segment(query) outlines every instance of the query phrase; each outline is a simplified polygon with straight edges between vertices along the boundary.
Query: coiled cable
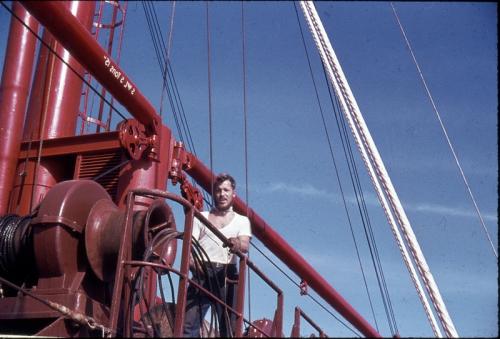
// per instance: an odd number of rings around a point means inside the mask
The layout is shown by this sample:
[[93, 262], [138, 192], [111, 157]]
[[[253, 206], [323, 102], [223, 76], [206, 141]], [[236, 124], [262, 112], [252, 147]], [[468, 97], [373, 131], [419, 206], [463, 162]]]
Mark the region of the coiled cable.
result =
[[33, 216], [26, 216], [22, 217], [15, 214], [10, 214], [0, 217], [0, 275], [16, 280], [23, 274], [26, 274], [28, 265], [33, 258], [33, 254], [31, 230], [30, 224]]

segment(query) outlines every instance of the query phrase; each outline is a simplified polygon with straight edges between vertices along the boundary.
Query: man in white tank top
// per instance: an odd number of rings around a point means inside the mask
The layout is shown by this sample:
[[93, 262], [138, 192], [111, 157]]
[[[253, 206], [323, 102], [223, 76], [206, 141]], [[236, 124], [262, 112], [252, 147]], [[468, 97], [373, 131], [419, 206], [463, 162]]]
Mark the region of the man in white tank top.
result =
[[[232, 307], [234, 306], [236, 288], [234, 283], [228, 283], [228, 280], [238, 280], [238, 273], [236, 265], [238, 257], [231, 252], [239, 251], [243, 253], [248, 252], [251, 235], [251, 228], [248, 218], [235, 212], [232, 207], [235, 196], [236, 183], [233, 177], [224, 173], [217, 176], [214, 183], [214, 198], [215, 206], [210, 212], [206, 211], [201, 213], [232, 243], [231, 249], [224, 247], [222, 241], [217, 237], [202, 223], [198, 219], [194, 220], [192, 237], [196, 239], [205, 252], [209, 261], [203, 261], [204, 269], [195, 266], [195, 262], [191, 257], [191, 268], [194, 280]], [[220, 305], [209, 298], [195, 287], [190, 285], [188, 289], [184, 330], [184, 337], [200, 337], [200, 328], [209, 306], [214, 303], [219, 323], [219, 336], [224, 337], [230, 337], [234, 335], [235, 316]]]

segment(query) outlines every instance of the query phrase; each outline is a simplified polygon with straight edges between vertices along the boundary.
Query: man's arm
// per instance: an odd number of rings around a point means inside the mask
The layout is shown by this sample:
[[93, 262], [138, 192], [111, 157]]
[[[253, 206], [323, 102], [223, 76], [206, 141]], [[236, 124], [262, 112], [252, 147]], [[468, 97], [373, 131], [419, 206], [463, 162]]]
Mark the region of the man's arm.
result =
[[[204, 227], [199, 220], [195, 217], [194, 216], [193, 222], [192, 235], [192, 239], [197, 240], [199, 240], [202, 234], [202, 230]], [[194, 243], [193, 244], [192, 242], [191, 253], [189, 253], [189, 265], [190, 269], [194, 272], [200, 271], [201, 273], [201, 268], [199, 265], [199, 263], [194, 261], [193, 255], [194, 247], [193, 249]]]

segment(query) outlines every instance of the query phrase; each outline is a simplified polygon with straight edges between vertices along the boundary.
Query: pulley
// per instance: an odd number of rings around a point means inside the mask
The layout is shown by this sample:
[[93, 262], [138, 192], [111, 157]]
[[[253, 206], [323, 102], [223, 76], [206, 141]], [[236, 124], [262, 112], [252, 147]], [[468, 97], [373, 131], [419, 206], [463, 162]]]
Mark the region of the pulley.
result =
[[[125, 212], [120, 210], [113, 202], [107, 199], [101, 199], [95, 203], [90, 212], [86, 223], [85, 242], [85, 247], [88, 260], [93, 271], [100, 280], [108, 282], [114, 278], [120, 244], [124, 228]], [[145, 250], [153, 235], [161, 228], [176, 229], [173, 214], [169, 206], [160, 200], [155, 200], [146, 211], [134, 211], [132, 226], [132, 260], [141, 260]], [[176, 249], [176, 242], [172, 241], [153, 250], [158, 253], [162, 264], [172, 265], [175, 259]]]

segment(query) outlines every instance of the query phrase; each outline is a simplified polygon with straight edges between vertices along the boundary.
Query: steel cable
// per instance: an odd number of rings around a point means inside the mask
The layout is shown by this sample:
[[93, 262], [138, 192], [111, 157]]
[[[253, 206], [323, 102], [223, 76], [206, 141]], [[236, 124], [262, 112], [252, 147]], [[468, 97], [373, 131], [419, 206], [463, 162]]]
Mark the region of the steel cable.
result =
[[488, 241], [495, 256], [498, 260], [498, 254], [496, 250], [483, 218], [469, 184], [453, 146], [436, 105], [428, 87], [413, 50], [394, 6], [392, 2], [390, 4], [407, 46], [410, 52], [418, 73], [437, 118], [446, 140], [460, 173], [462, 179], [467, 189], [470, 198], [473, 204]]
[[[270, 263], [281, 273], [293, 284], [300, 289], [301, 287], [299, 283], [298, 283], [288, 274], [280, 267], [260, 249], [250, 240], [250, 244]], [[310, 298], [319, 306], [345, 327], [357, 336], [360, 337], [360, 334], [358, 333], [333, 313], [325, 306], [316, 299], [316, 298], [309, 294], [305, 295]]]
[[[170, 18], [170, 22], [168, 38], [168, 43], [166, 52], [165, 69], [165, 73], [162, 73], [162, 79], [166, 78], [166, 72], [168, 72], [168, 63], [170, 59], [171, 45], [172, 44], [173, 28], [175, 13], [175, 4], [176, 4], [175, 0], [172, 3], [172, 8]], [[163, 80], [163, 82], [160, 101], [160, 118], [162, 115], [163, 107], [164, 91], [166, 83], [165, 80]]]
[[0, 276], [0, 283], [5, 285], [18, 291], [23, 294], [36, 300], [62, 315], [67, 317], [79, 324], [86, 326], [92, 330], [98, 329], [102, 331], [103, 337], [110, 336], [114, 334], [117, 335], [111, 329], [99, 323], [93, 318], [84, 314], [68, 309], [67, 307], [61, 304], [45, 299], [26, 289], [18, 286], [4, 278]]
[[357, 202], [360, 215], [372, 262], [376, 276], [388, 322], [391, 329], [391, 333], [394, 335], [398, 333], [397, 323], [395, 317], [387, 286], [374, 235], [363, 192], [349, 137], [345, 120], [340, 112], [340, 108], [338, 98], [332, 94], [325, 71], [325, 79], [328, 89], [333, 110], [347, 162], [351, 179]]
[[[327, 127], [321, 103], [319, 97], [317, 86], [313, 73], [310, 59], [305, 42], [302, 27], [295, 2], [294, 3], [295, 11], [305, 53], [316, 97], [317, 102], [329, 149], [330, 154], [336, 175], [337, 180], [341, 194], [349, 225], [357, 256], [358, 261], [361, 271], [365, 288], [376, 327], [378, 332], [378, 325], [374, 310], [373, 305], [361, 259], [358, 246], [354, 232], [342, 185], [334, 154], [330, 136]], [[344, 153], [347, 159], [346, 149], [342, 139], [342, 135], [340, 135], [342, 142]], [[354, 189], [358, 204], [358, 209], [360, 208], [360, 204], [357, 192]], [[353, 182], [351, 167], [349, 165], [349, 171], [351, 178], [351, 182]], [[363, 224], [366, 228], [362, 213], [360, 212]], [[333, 107], [332, 98], [330, 98]], [[327, 74], [323, 69], [325, 75]]]
[[[246, 214], [248, 215], [249, 198], [248, 162], [248, 129], [247, 98], [247, 93], [246, 84], [247, 80], [246, 75], [246, 47], [245, 42], [246, 38], [245, 33], [245, 23], [244, 2], [241, 2], [241, 25], [242, 47], [242, 66], [243, 88], [243, 105], [244, 127], [244, 157], [245, 179], [245, 204], [247, 208]], [[250, 267], [247, 267], [247, 275], [248, 311], [248, 316], [250, 323], [252, 318], [251, 315], [251, 271]], [[247, 253], [248, 258], [250, 258], [250, 252]]]
[[[137, 304], [139, 304], [139, 310], [141, 315], [141, 319], [146, 319], [145, 316], [149, 319], [155, 337], [161, 336], [160, 330], [157, 326], [159, 325], [154, 320], [150, 312], [151, 308], [148, 301], [145, 297], [146, 291], [146, 284], [144, 283], [145, 277], [145, 273], [149, 270], [158, 270], [155, 268], [141, 266], [137, 272], [134, 281], [134, 288], [130, 299], [131, 303], [129, 307], [133, 307]], [[164, 243], [171, 241], [183, 235], [169, 228], [159, 231], [147, 245], [143, 255], [142, 260], [146, 262], [151, 262], [156, 259], [156, 254], [153, 252], [155, 247], [160, 246]], [[165, 304], [165, 300], [162, 287], [160, 282], [160, 292], [163, 306]], [[175, 299], [173, 286], [171, 283], [171, 298], [175, 304]], [[147, 312], [144, 312], [141, 302], [143, 302]], [[164, 308], [165, 316], [169, 312]], [[170, 276], [170, 273], [167, 269], [166, 273]], [[160, 279], [160, 274], [158, 274], [158, 279]], [[147, 327], [145, 323], [144, 325], [145, 329]]]
[[[155, 8], [154, 3], [148, 2], [143, 3], [143, 8], [145, 13], [149, 31], [152, 40], [156, 55], [158, 64], [162, 75], [162, 96], [164, 90], [166, 92], [180, 141], [187, 146], [187, 149], [197, 156], [196, 150], [183, 105], [169, 56], [170, 51], [171, 33], [169, 40], [169, 46], [168, 49], [164, 41]], [[201, 190], [204, 201], [211, 206], [210, 202], [205, 191]], [[173, 28], [173, 13], [172, 13], [170, 25], [170, 34]], [[199, 186], [192, 180], [193, 187]], [[160, 113], [162, 109], [162, 105], [160, 103]]]
[[[369, 171], [371, 179], [377, 190], [377, 194], [387, 216], [399, 247], [402, 253], [404, 261], [408, 268], [433, 330], [438, 336], [440, 332], [423, 290], [418, 279], [394, 220], [394, 214], [401, 228], [424, 284], [441, 321], [449, 336], [458, 336], [455, 330], [433, 277], [428, 266], [403, 208], [369, 132], [342, 70], [313, 4], [302, 1], [303, 8], [323, 61], [329, 68], [329, 76], [340, 96], [351, 131], [355, 137], [357, 145], [363, 156], [363, 160]], [[390, 205], [387, 204], [386, 196], [389, 201]]]
[[[373, 261], [373, 255], [375, 258], [374, 266], [377, 276], [377, 280], [381, 282], [383, 290], [382, 294], [386, 296], [389, 313], [393, 323], [395, 332], [394, 335], [399, 333], [395, 316], [384, 273], [373, 231], [366, 204], [358, 173], [357, 167], [355, 163], [351, 145], [349, 141], [347, 128], [345, 119], [340, 112], [340, 105], [336, 96], [336, 100], [337, 114], [341, 122], [343, 129], [344, 137], [346, 141], [349, 156], [353, 165], [353, 171], [356, 184], [358, 188], [360, 198], [362, 203], [363, 213], [366, 217], [365, 237], [367, 237], [367, 241]], [[331, 97], [331, 92], [329, 88], [330, 95]], [[367, 229], [369, 234], [367, 236]]]
[[[212, 124], [213, 120], [212, 115], [212, 103], [211, 80], [211, 57], [210, 34], [210, 27], [209, 6], [209, 2], [206, 2], [206, 19], [207, 41], [207, 71], [208, 93], [208, 107], [209, 129], [209, 154], [210, 172], [214, 173], [213, 172], [213, 129]], [[214, 194], [213, 181], [212, 176], [210, 185], [211, 189], [211, 195], [210, 193], [212, 203], [213, 205], [213, 198]]]

